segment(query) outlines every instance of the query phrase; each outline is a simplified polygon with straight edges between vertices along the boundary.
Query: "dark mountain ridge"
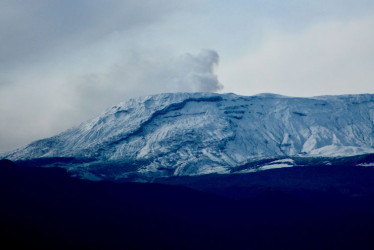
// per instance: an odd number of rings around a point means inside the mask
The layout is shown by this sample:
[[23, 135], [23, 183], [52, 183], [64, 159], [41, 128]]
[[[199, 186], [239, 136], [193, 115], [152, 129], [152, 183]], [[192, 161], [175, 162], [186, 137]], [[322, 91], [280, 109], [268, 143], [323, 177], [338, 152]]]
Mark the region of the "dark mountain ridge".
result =
[[[0, 161], [0, 199], [2, 203], [0, 214], [2, 244], [10, 244], [14, 247], [43, 248], [142, 249], [290, 249], [369, 249], [373, 247], [372, 234], [374, 232], [373, 193], [371, 188], [366, 188], [374, 177], [373, 169], [355, 166], [337, 167], [331, 166], [301, 167], [264, 171], [250, 174], [190, 177], [177, 180], [169, 179], [168, 185], [153, 183], [131, 183], [95, 182], [68, 177], [64, 169], [54, 168], [20, 167], [9, 161]], [[326, 188], [314, 188], [319, 185], [297, 183], [296, 178], [310, 176], [304, 179], [312, 183], [326, 184]], [[352, 190], [361, 190], [360, 197], [351, 192], [343, 192], [347, 189]], [[193, 188], [182, 187], [169, 184], [185, 185]], [[326, 203], [330, 199], [340, 202]]]

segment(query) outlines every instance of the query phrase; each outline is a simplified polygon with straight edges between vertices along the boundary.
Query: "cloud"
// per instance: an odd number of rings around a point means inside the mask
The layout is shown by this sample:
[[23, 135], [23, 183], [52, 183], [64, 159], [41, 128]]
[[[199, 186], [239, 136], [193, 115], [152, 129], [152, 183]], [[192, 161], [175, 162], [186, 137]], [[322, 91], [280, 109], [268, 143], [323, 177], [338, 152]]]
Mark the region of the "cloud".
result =
[[128, 35], [145, 27], [159, 23], [176, 13], [196, 9], [198, 5], [199, 0], [185, 1], [159, 0], [109, 0], [105, 1], [99, 0], [42, 0], [24, 1], [2, 0], [0, 4], [0, 35], [1, 39], [0, 54], [0, 72], [6, 73], [14, 67], [18, 67], [33, 63], [38, 63], [43, 60], [58, 60], [61, 54], [65, 55], [95, 43], [107, 37], [116, 32], [128, 32]]
[[[192, 55], [190, 60], [177, 59], [177, 53], [158, 41], [159, 31], [172, 17], [198, 10], [205, 0], [180, 1], [164, 0], [110, 0], [106, 1], [96, 0], [89, 1], [81, 0], [47, 0], [21, 1], [5, 0], [0, 2], [0, 112], [2, 116], [0, 120], [0, 152], [12, 149], [37, 139], [51, 136], [98, 114], [110, 106], [131, 97], [165, 91], [172, 85], [170, 79], [172, 69], [171, 64], [174, 59], [176, 69], [182, 69], [182, 65], [196, 67], [188, 73], [196, 78], [193, 86], [201, 90], [213, 90], [216, 79], [211, 65], [217, 62], [218, 57], [211, 62], [198, 61], [199, 56]], [[174, 82], [175, 90], [190, 91], [184, 84]], [[174, 76], [182, 81], [183, 70]], [[214, 58], [214, 54], [205, 56], [207, 60]], [[204, 73], [204, 67], [208, 67], [208, 72]]]
[[210, 50], [203, 50], [196, 54], [189, 53], [178, 56], [162, 54], [158, 52], [154, 52], [144, 53], [140, 52], [125, 56], [122, 61], [115, 64], [107, 72], [100, 74], [92, 73], [76, 77], [72, 82], [72, 86], [75, 105], [81, 107], [82, 111], [88, 114], [92, 114], [131, 97], [160, 93], [171, 92], [215, 92], [220, 90], [224, 87], [218, 80], [214, 70], [218, 63], [219, 59], [217, 52]]
[[260, 47], [245, 54], [239, 58], [221, 66], [225, 71], [219, 71], [220, 78], [225, 82], [231, 81], [226, 86], [226, 90], [246, 94], [254, 94], [264, 92], [272, 92], [295, 96], [309, 96], [334, 94], [374, 93], [374, 87], [374, 35], [373, 31], [374, 23], [374, 14], [349, 20], [331, 20], [312, 24], [300, 32], [291, 32], [269, 31]]
[[[7, 150], [23, 144], [34, 139], [39, 139], [46, 136], [51, 136], [61, 131], [97, 115], [106, 109], [120, 102], [132, 97], [167, 92], [193, 92], [197, 91], [212, 92], [220, 90], [223, 86], [218, 80], [214, 70], [218, 63], [219, 59], [217, 52], [210, 50], [204, 50], [196, 54], [188, 53], [177, 57], [171, 53], [166, 55], [165, 52], [155, 51], [147, 53], [143, 51], [133, 51], [129, 54], [124, 54], [121, 61], [117, 61], [109, 67], [94, 68], [90, 71], [79, 69], [76, 74], [66, 76], [63, 72], [56, 75], [54, 71], [43, 74], [38, 72], [17, 79], [18, 84], [3, 87], [0, 93], [0, 113], [4, 114], [0, 122], [0, 148]], [[104, 72], [96, 73], [100, 70]]]

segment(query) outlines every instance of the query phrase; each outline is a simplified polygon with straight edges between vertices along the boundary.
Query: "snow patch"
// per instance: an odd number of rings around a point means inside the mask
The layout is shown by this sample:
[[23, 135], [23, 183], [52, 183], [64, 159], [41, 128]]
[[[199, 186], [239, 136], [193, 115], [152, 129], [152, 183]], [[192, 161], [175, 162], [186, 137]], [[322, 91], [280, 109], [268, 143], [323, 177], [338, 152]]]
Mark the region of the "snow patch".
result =
[[310, 156], [333, 156], [331, 157], [340, 156], [352, 156], [356, 155], [374, 153], [374, 148], [370, 147], [363, 146], [359, 147], [355, 146], [343, 146], [333, 145], [329, 145], [323, 147], [312, 150], [309, 153]]
[[269, 164], [273, 164], [282, 163], [289, 164], [293, 165], [295, 163], [293, 159], [288, 158], [286, 159], [282, 159], [274, 161], [273, 161]]
[[284, 168], [293, 167], [293, 165], [289, 165], [289, 164], [284, 163], [282, 164], [277, 164], [265, 165], [257, 169], [260, 170], [266, 170], [275, 169]]
[[370, 167], [374, 167], [374, 163], [360, 163], [362, 164], [358, 164], [357, 166]]

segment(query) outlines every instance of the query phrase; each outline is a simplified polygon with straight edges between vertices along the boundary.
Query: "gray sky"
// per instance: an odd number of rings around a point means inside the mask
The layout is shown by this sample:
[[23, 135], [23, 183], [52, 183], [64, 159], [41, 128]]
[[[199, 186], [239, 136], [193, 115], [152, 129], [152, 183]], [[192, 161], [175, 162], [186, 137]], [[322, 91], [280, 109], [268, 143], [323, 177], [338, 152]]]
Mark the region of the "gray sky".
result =
[[243, 0], [230, 1], [222, 0], [56, 0], [0, 0], [0, 152], [8, 151], [37, 139], [51, 136], [99, 114], [111, 106], [132, 97], [165, 92], [191, 91], [232, 92], [245, 95], [269, 92], [293, 96], [310, 96], [330, 94], [374, 93], [374, 1], [370, 0], [255, 0], [251, 1]]

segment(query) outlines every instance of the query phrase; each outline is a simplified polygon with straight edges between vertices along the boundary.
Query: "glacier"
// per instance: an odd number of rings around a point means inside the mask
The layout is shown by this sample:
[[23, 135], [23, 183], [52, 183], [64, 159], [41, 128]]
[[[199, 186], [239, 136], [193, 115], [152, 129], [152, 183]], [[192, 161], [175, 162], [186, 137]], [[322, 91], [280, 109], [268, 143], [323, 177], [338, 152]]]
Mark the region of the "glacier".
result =
[[[374, 153], [374, 94], [369, 94], [309, 97], [311, 98], [290, 97], [273, 94], [262, 94], [251, 96], [242, 96], [234, 94], [196, 93], [168, 93], [130, 99], [109, 109], [97, 118], [92, 119], [53, 137], [36, 141], [26, 146], [0, 156], [15, 161], [25, 161], [35, 159], [72, 158], [81, 160], [70, 162], [53, 163], [65, 168], [73, 174], [87, 179], [126, 178], [133, 174], [155, 177], [230, 173], [236, 168], [254, 160], [274, 157], [278, 159], [294, 157], [339, 157]], [[288, 167], [292, 165], [284, 162], [272, 167]], [[263, 166], [264, 170], [272, 166]]]

